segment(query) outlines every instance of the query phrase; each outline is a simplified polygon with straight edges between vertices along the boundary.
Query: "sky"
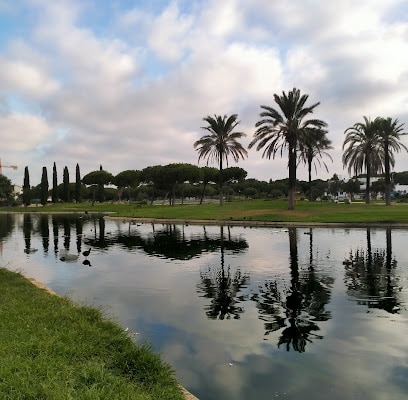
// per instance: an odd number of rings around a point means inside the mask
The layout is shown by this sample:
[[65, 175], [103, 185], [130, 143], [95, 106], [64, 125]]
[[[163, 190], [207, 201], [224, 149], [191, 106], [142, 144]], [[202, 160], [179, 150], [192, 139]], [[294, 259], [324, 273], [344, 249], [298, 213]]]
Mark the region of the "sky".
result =
[[[25, 165], [29, 168], [31, 186], [40, 183], [43, 166], [47, 167], [50, 182], [53, 166], [56, 162], [59, 183], [65, 166], [69, 169], [71, 181], [75, 181], [75, 165], [79, 164], [82, 176], [101, 167], [114, 175], [126, 169], [142, 169], [149, 166], [183, 162], [197, 165], [198, 155], [192, 144], [206, 133], [203, 118], [207, 116], [237, 114], [240, 122], [236, 130], [247, 134], [240, 142], [246, 148], [252, 139], [262, 105], [277, 107], [273, 97], [296, 88], [309, 96], [306, 106], [320, 102], [312, 116], [326, 121], [333, 150], [329, 152], [333, 160], [324, 158], [330, 172], [322, 168], [311, 178], [329, 179], [335, 173], [345, 180], [350, 176], [342, 164], [342, 147], [346, 129], [363, 120], [363, 116], [373, 119], [378, 116], [396, 118], [408, 128], [408, 2], [404, 0], [345, 0], [332, 1], [314, 0], [173, 0], [103, 0], [0, 0], [0, 156], [4, 173], [13, 183], [22, 185]], [[231, 159], [229, 165], [244, 168], [249, 177], [267, 181], [287, 178], [287, 153], [270, 160], [262, 157], [262, 151], [248, 150], [248, 157], [237, 164]], [[395, 172], [408, 170], [408, 153], [402, 152], [396, 155]], [[299, 164], [297, 178], [307, 180], [307, 168]], [[408, 147], [408, 136], [401, 141]], [[206, 166], [206, 161], [201, 159], [199, 166]], [[19, 169], [5, 168], [16, 164]]]

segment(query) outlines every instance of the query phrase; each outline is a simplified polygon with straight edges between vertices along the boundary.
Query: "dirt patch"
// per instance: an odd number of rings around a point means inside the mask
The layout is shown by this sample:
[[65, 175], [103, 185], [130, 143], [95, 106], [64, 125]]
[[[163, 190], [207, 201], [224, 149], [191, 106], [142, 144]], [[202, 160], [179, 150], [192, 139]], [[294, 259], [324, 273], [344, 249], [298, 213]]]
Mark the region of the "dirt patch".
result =
[[28, 277], [27, 279], [33, 284], [37, 287], [44, 290], [49, 293], [53, 295], [59, 296], [58, 294], [42, 283], [38, 281], [33, 278]]

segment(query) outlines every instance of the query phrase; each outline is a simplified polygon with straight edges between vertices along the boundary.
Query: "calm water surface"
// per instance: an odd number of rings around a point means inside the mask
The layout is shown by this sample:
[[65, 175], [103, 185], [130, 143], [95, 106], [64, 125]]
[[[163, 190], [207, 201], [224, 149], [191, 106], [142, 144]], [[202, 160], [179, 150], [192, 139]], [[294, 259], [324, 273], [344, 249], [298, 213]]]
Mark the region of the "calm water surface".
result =
[[[108, 314], [128, 330], [135, 341], [146, 340], [174, 367], [178, 380], [201, 400], [325, 399], [391, 399], [408, 399], [408, 230], [400, 229], [257, 228], [151, 224], [133, 224], [123, 220], [114, 221], [85, 216], [21, 214], [11, 215], [1, 214], [0, 219], [0, 264], [43, 282], [61, 295], [67, 295], [77, 301], [103, 306]], [[91, 252], [87, 258], [81, 253], [89, 248]]]

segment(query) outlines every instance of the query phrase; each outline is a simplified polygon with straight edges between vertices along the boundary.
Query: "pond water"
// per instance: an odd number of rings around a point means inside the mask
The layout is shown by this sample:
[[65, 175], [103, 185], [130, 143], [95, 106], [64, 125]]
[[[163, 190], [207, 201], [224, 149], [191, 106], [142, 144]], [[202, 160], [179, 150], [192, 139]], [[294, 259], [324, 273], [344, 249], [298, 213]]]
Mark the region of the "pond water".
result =
[[[338, 400], [359, 399], [408, 399], [408, 229], [284, 228], [256, 228], [189, 225], [143, 224], [83, 215], [0, 214], [0, 265], [23, 273], [42, 282], [61, 295], [67, 295], [78, 302], [100, 306], [129, 332], [136, 342], [147, 340], [175, 370], [178, 381], [201, 400], [326, 399]], [[89, 257], [81, 253], [90, 249]]]

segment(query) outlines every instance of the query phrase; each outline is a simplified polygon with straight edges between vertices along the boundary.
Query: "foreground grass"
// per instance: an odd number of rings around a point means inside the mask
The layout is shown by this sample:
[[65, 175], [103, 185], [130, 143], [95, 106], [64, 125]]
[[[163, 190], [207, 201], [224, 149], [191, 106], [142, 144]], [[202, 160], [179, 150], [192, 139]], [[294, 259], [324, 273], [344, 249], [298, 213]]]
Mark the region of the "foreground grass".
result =
[[182, 399], [183, 397], [170, 367], [161, 361], [160, 357], [152, 352], [148, 345], [136, 346], [128, 335], [116, 324], [105, 319], [100, 311], [90, 307], [74, 305], [70, 300], [51, 295], [45, 291], [36, 287], [20, 274], [0, 268], [0, 398], [17, 400], [22, 399], [96, 399], [114, 399], [157, 400]]
[[393, 204], [387, 207], [384, 203], [376, 203], [366, 204], [362, 202], [355, 202], [351, 204], [323, 202], [317, 202], [297, 201], [295, 210], [287, 211], [287, 200], [250, 200], [225, 203], [221, 208], [219, 204], [206, 204], [200, 205], [194, 204], [170, 206], [166, 205], [148, 205], [107, 203], [91, 205], [90, 203], [48, 205], [44, 207], [40, 207], [2, 209], [6, 211], [55, 212], [110, 212], [115, 216], [137, 218], [208, 220], [236, 220], [241, 221], [245, 220], [279, 222], [302, 222], [335, 223], [408, 223], [408, 204]]

